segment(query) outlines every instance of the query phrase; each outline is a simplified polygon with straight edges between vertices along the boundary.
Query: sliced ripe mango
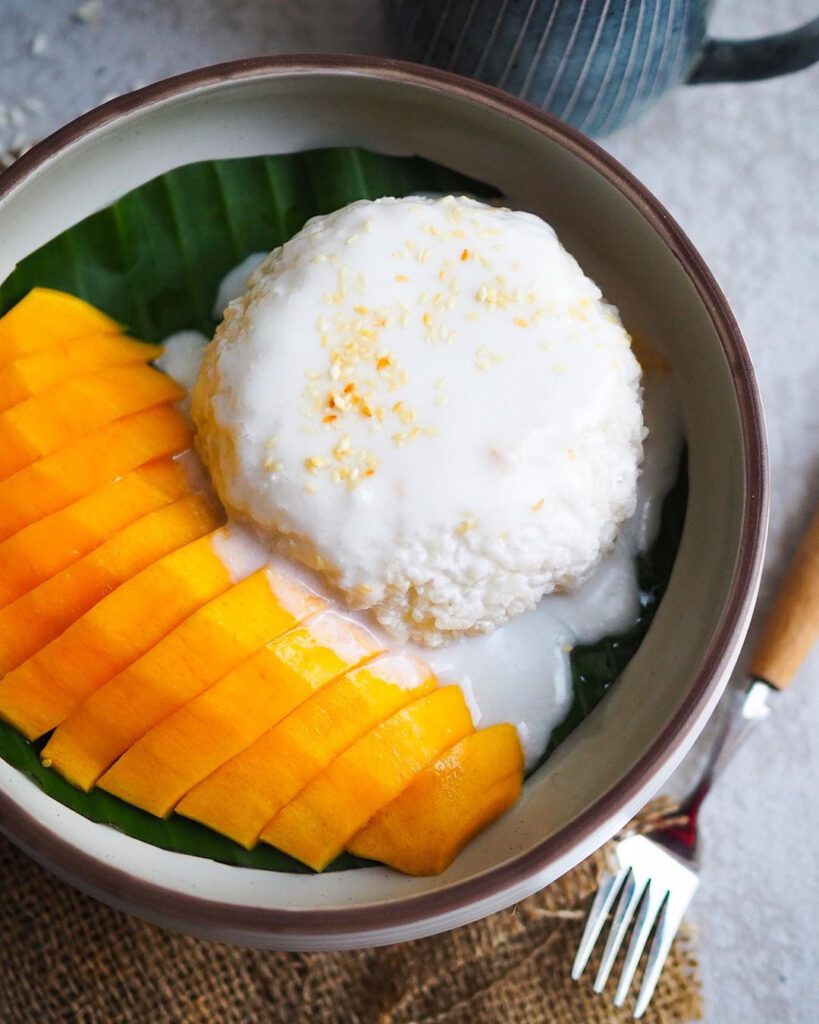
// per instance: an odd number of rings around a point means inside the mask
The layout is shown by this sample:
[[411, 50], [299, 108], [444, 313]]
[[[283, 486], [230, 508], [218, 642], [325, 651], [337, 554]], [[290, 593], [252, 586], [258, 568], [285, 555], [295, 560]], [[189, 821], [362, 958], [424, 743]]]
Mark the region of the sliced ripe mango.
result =
[[420, 771], [447, 749], [473, 730], [471, 717], [460, 689], [454, 685], [437, 690], [402, 709], [352, 745], [315, 778], [264, 827], [261, 838], [316, 870], [326, 867], [375, 813], [398, 796]]
[[[252, 743], [189, 792], [177, 806], [177, 812], [201, 822], [250, 848], [255, 844], [264, 825], [347, 747], [392, 714], [437, 687], [436, 681], [425, 667], [408, 656], [387, 654], [337, 679], [317, 691], [273, 727], [261, 734], [252, 719], [233, 745]], [[221, 716], [230, 718], [232, 732], [235, 712], [223, 707]], [[213, 735], [221, 732], [214, 720], [211, 726]], [[147, 773], [151, 767], [147, 762], [141, 769]]]
[[219, 531], [205, 536], [155, 562], [110, 593], [61, 634], [0, 681], [0, 714], [32, 740], [58, 725], [93, 692], [156, 644], [163, 636], [209, 600], [228, 589], [232, 580], [213, 546]]
[[183, 465], [171, 459], [162, 459], [132, 471], [112, 481], [78, 501], [30, 525], [0, 544], [0, 609], [52, 577], [96, 548], [126, 526], [147, 514], [186, 495], [190, 490]]
[[[157, 815], [167, 815], [189, 789], [253, 741], [294, 706], [335, 675], [377, 653], [379, 647], [369, 631], [332, 611], [317, 615], [279, 638], [157, 725], [126, 753], [99, 782], [99, 786]], [[230, 802], [236, 803], [234, 790]]]
[[[140, 658], [89, 696], [56, 730], [42, 754], [63, 776], [87, 791], [120, 755], [125, 754], [148, 730], [187, 703], [271, 639], [277, 637], [326, 602], [294, 580], [282, 578], [280, 573], [262, 568], [194, 612]], [[214, 738], [206, 734], [201, 740], [208, 746]], [[140, 779], [144, 786], [151, 787], [152, 779]], [[182, 752], [176, 747], [171, 754], [179, 758]]]
[[7, 477], [35, 461], [61, 449], [109, 423], [151, 407], [179, 400], [185, 392], [171, 378], [150, 366], [137, 363], [131, 365], [111, 367], [67, 382], [60, 387], [51, 389], [29, 399], [0, 414], [0, 479]]
[[107, 425], [53, 454], [39, 460], [0, 482], [0, 542], [18, 531], [88, 494], [96, 488], [135, 468], [160, 457], [183, 451], [191, 446], [190, 430], [181, 414], [174, 407], [165, 405], [141, 412]]
[[121, 334], [120, 326], [93, 306], [70, 294], [47, 288], [34, 288], [0, 319], [0, 366], [27, 354], [78, 338], [96, 334]]
[[377, 860], [405, 873], [418, 876], [434, 875], [444, 871], [468, 842], [482, 829], [516, 802], [521, 792], [523, 775], [523, 757], [516, 729], [508, 724], [499, 724], [467, 735], [421, 772], [399, 796], [377, 813], [348, 844], [347, 849], [356, 855]]
[[[150, 513], [125, 528], [96, 549], [53, 577], [0, 610], [0, 673], [10, 672], [60, 634], [119, 585], [159, 559], [211, 531], [219, 520], [207, 499], [201, 495], [192, 495]], [[89, 650], [88, 655], [92, 659], [95, 653]]]
[[85, 337], [20, 357], [4, 366], [0, 375], [0, 412], [7, 409], [66, 381], [104, 368], [154, 360], [162, 354], [162, 348], [115, 334], [104, 334]]

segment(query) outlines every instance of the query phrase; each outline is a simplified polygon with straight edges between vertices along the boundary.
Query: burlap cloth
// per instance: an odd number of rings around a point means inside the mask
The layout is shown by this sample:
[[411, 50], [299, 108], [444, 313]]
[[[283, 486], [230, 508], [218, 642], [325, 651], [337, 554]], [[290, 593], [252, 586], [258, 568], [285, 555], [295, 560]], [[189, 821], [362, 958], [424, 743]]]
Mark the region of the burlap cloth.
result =
[[[612, 984], [602, 999], [591, 992], [592, 969], [581, 985], [571, 981], [569, 971], [587, 903], [606, 861], [606, 848], [539, 894], [485, 920], [444, 935], [385, 948], [345, 953], [301, 954], [250, 951], [176, 935], [110, 909], [56, 880], [0, 837], [0, 1024], [51, 1024], [57, 1022], [152, 1024], [266, 1024], [565, 1024], [600, 1024], [630, 1020], [629, 1012], [611, 1007]], [[697, 965], [689, 934], [683, 933], [676, 943], [645, 1019], [646, 1024], [687, 1024], [702, 1017]]]

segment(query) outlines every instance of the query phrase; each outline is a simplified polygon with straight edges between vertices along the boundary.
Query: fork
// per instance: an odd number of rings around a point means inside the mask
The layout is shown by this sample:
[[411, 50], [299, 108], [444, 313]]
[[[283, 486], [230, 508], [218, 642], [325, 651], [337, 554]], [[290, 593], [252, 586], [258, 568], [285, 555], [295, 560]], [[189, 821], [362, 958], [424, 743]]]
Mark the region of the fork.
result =
[[647, 944], [654, 933], [632, 1017], [641, 1018], [650, 1002], [672, 944], [698, 884], [698, 813], [712, 786], [754, 725], [769, 715], [768, 697], [787, 686], [819, 636], [819, 514], [817, 510], [798, 548], [751, 658], [748, 685], [731, 697], [728, 711], [698, 779], [682, 803], [644, 834], [629, 834], [614, 847], [615, 870], [603, 878], [590, 908], [572, 968], [572, 979], [580, 979], [616, 901], [613, 917], [592, 989], [602, 993], [633, 922], [633, 928], [613, 1000], [616, 1007], [623, 1006]]

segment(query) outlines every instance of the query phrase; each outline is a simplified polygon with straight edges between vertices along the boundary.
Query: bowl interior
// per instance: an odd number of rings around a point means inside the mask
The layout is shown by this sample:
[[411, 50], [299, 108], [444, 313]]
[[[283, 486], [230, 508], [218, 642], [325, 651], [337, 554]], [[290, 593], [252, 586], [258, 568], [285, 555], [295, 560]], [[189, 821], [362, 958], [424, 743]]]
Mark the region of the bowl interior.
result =
[[[128, 874], [179, 893], [243, 907], [328, 910], [387, 904], [418, 893], [438, 893], [506, 863], [509, 869], [501, 885], [405, 923], [388, 937], [405, 938], [462, 921], [508, 904], [560, 874], [614, 832], [682, 758], [717, 699], [741, 640], [757, 579], [760, 550], [754, 554], [743, 603], [734, 609], [735, 628], [716, 651], [712, 644], [729, 597], [740, 554], [749, 485], [736, 380], [745, 366], [724, 351], [711, 311], [675, 253], [641, 209], [567, 141], [468, 93], [446, 89], [432, 79], [348, 67], [335, 70], [280, 68], [274, 73], [229, 73], [175, 92], [147, 90], [141, 106], [124, 110], [52, 154], [0, 197], [0, 280], [29, 252], [78, 220], [159, 173], [191, 161], [354, 144], [396, 154], [420, 154], [495, 185], [515, 205], [545, 217], [619, 310], [630, 330], [644, 334], [674, 368], [684, 408], [690, 460], [690, 497], [686, 526], [671, 585], [643, 646], [604, 702], [528, 783], [521, 805], [477, 839], [442, 877], [414, 880], [377, 868], [324, 876], [285, 876], [240, 869], [156, 850], [83, 819], [54, 803], [16, 772], [0, 761], [0, 789], [12, 803], [95, 863], [112, 863]], [[38, 857], [108, 900], [160, 920], [239, 941], [314, 947], [380, 941], [389, 913], [362, 928], [305, 926], [300, 940], [271, 929], [250, 939], [241, 926], [230, 930], [207, 915], [196, 921], [120, 892], [88, 870], [72, 870], [54, 846], [18, 829], [8, 829]], [[636, 778], [632, 770], [674, 719], [678, 725], [665, 750]], [[559, 837], [548, 857], [511, 864], [550, 837]], [[604, 808], [593, 823], [577, 827], [578, 816], [596, 803]], [[692, 698], [692, 684], [706, 669], [712, 682]], [[615, 796], [606, 794], [627, 776], [632, 781]]]

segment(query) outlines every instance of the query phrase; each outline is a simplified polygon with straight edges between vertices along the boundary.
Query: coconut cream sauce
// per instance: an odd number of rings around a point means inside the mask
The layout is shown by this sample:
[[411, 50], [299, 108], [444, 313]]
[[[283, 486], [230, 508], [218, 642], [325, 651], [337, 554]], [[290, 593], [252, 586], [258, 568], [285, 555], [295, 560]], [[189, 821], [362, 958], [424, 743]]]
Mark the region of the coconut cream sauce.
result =
[[[572, 689], [569, 655], [574, 644], [593, 642], [628, 629], [638, 617], [640, 597], [636, 571], [636, 556], [652, 545], [659, 528], [662, 502], [675, 480], [683, 440], [682, 419], [671, 373], [652, 368], [644, 376], [644, 416], [649, 432], [645, 442], [643, 467], [638, 486], [636, 512], [621, 530], [615, 545], [584, 584], [573, 593], [546, 595], [534, 610], [514, 617], [492, 633], [466, 637], [449, 646], [434, 649], [410, 645], [406, 647], [427, 663], [442, 682], [459, 684], [471, 709], [476, 726], [510, 721], [517, 727], [529, 769], [541, 756], [553, 728], [563, 719], [572, 701]], [[278, 565], [339, 606], [340, 598], [327, 592], [326, 584], [310, 571], [271, 552], [262, 539], [246, 526], [232, 522], [227, 536], [220, 537], [217, 551], [237, 580], [265, 564]], [[207, 338], [187, 330], [168, 338], [158, 365], [189, 391], [195, 380]], [[255, 254], [228, 275], [218, 292], [221, 306], [244, 290], [245, 280], [261, 258]], [[397, 647], [367, 613], [345, 612], [350, 618], [367, 627], [388, 650]]]

